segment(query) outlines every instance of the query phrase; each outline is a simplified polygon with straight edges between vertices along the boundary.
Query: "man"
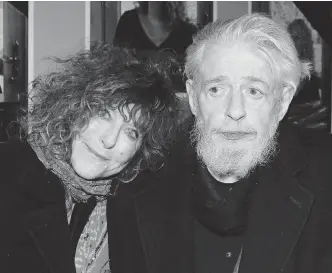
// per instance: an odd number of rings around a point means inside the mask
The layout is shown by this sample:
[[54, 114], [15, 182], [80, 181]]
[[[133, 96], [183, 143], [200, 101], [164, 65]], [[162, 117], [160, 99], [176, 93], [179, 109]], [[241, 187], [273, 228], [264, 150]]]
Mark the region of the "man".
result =
[[[331, 181], [332, 175], [330, 166], [332, 150], [330, 136], [301, 135], [282, 121], [288, 109], [300, 81], [310, 75], [310, 64], [299, 60], [296, 50], [289, 34], [273, 21], [261, 15], [247, 15], [226, 24], [217, 21], [209, 25], [199, 33], [187, 52], [186, 72], [188, 79], [186, 84], [191, 110], [195, 117], [192, 133], [192, 137], [198, 159], [196, 184], [205, 184], [209, 187], [210, 195], [205, 193], [196, 187], [197, 197], [206, 201], [204, 206], [195, 205], [196, 222], [194, 234], [196, 247], [195, 254], [195, 263], [196, 273], [205, 272], [255, 272], [259, 273], [284, 272], [330, 272], [327, 265], [332, 258], [332, 237], [330, 231], [332, 227], [331, 198], [332, 190]], [[227, 220], [226, 216], [231, 218], [237, 228], [227, 229]], [[212, 202], [215, 200], [222, 200], [225, 202]]]

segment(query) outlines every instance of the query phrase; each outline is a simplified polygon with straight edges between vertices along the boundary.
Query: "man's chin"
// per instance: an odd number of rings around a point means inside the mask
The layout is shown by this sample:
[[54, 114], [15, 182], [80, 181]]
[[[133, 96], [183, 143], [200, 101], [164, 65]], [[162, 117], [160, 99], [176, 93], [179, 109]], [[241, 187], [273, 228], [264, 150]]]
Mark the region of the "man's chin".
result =
[[237, 155], [233, 158], [229, 158], [229, 160], [228, 161], [222, 160], [218, 162], [209, 162], [207, 165], [210, 170], [220, 177], [229, 177], [231, 176], [239, 178], [243, 178], [248, 176], [253, 168], [255, 168], [255, 164], [252, 161], [245, 158], [238, 159]]
[[235, 141], [229, 141], [219, 137], [211, 137], [210, 132], [204, 132], [198, 125], [193, 132], [193, 138], [196, 142], [196, 151], [199, 158], [208, 168], [216, 174], [223, 176], [231, 175], [241, 178], [247, 177], [256, 167], [268, 164], [276, 153], [276, 136], [274, 128], [278, 127], [272, 124], [270, 130], [266, 132], [263, 136], [258, 136], [254, 139], [242, 139]]

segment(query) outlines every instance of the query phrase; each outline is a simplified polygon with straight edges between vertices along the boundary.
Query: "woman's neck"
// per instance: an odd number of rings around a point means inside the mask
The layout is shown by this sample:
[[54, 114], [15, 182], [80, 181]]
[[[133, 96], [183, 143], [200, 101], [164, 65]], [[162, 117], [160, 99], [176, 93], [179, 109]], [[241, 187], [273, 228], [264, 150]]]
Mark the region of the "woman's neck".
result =
[[161, 3], [153, 1], [149, 1], [151, 2], [148, 2], [148, 12], [147, 17], [152, 21], [161, 21], [162, 15], [162, 7]]

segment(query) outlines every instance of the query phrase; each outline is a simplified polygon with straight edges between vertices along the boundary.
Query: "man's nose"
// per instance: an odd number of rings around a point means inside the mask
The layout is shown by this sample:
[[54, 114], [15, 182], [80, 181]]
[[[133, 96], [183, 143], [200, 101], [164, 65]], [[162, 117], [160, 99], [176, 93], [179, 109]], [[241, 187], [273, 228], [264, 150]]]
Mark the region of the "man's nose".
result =
[[238, 121], [245, 117], [245, 115], [246, 115], [244, 106], [242, 96], [240, 92], [235, 92], [230, 94], [230, 99], [229, 97], [228, 105], [226, 111], [226, 115], [230, 118], [235, 121]]

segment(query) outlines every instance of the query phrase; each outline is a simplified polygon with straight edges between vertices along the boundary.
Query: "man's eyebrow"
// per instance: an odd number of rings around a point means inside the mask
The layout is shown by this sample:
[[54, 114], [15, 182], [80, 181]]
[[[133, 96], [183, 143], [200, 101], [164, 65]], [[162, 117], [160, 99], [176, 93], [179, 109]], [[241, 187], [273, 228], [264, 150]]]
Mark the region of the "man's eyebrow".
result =
[[229, 78], [225, 76], [221, 75], [220, 76], [213, 78], [207, 80], [203, 82], [202, 86], [204, 87], [211, 84], [216, 83], [222, 82], [228, 80]]
[[264, 85], [268, 88], [269, 88], [269, 84], [263, 80], [257, 77], [253, 76], [248, 76], [243, 78], [245, 79], [252, 82], [259, 83], [263, 84]]

